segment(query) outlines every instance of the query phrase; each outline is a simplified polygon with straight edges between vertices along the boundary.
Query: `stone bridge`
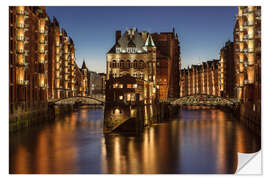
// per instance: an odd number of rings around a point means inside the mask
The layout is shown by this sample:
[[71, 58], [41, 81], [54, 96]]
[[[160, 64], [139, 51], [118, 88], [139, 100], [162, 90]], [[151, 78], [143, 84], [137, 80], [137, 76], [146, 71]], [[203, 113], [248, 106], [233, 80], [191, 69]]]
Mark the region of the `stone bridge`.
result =
[[237, 99], [220, 97], [219, 96], [203, 95], [192, 95], [188, 96], [185, 96], [178, 99], [170, 99], [166, 101], [173, 105], [185, 105], [196, 106], [200, 105], [213, 106], [231, 106], [238, 105], [238, 103], [239, 103]]
[[55, 105], [63, 105], [68, 104], [72, 105], [76, 103], [86, 105], [103, 105], [105, 102], [105, 96], [73, 96], [75, 97], [71, 97], [60, 99], [54, 100], [49, 102]]

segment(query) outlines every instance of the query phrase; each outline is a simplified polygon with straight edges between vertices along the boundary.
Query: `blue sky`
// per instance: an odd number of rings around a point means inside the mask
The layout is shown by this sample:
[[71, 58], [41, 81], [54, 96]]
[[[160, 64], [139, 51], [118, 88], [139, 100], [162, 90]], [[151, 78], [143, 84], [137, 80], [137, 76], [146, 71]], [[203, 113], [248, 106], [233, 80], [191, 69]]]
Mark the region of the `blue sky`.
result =
[[137, 27], [139, 31], [146, 30], [152, 33], [157, 32], [167, 32], [172, 31], [172, 27], [174, 26], [180, 40], [181, 49], [182, 67], [186, 67], [192, 64], [196, 64], [200, 61], [206, 61], [215, 58], [219, 58], [219, 51], [227, 40], [233, 40], [233, 28], [235, 21], [234, 17], [237, 13], [237, 7], [149, 7], [82, 7], [78, 6], [72, 7], [60, 7], [47, 7], [47, 11], [50, 17], [54, 16], [58, 19], [60, 26], [64, 28], [75, 43], [77, 63], [80, 67], [84, 58], [87, 66], [90, 70], [101, 72], [105, 72], [106, 56], [107, 51], [112, 47], [114, 43], [116, 30], [122, 30], [122, 34], [128, 26], [128, 28]]

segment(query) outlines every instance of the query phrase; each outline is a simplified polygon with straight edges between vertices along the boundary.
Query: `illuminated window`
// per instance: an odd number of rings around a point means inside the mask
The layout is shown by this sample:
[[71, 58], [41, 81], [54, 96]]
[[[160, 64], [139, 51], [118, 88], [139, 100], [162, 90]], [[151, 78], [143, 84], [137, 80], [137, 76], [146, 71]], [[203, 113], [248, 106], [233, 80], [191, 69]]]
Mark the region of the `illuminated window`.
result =
[[113, 88], [118, 88], [118, 84], [113, 84]]
[[137, 88], [137, 84], [133, 84], [133, 88]]
[[123, 84], [119, 84], [119, 88], [123, 88]]
[[119, 99], [122, 100], [123, 100], [123, 96], [119, 96]]
[[127, 84], [127, 88], [132, 88], [132, 84]]

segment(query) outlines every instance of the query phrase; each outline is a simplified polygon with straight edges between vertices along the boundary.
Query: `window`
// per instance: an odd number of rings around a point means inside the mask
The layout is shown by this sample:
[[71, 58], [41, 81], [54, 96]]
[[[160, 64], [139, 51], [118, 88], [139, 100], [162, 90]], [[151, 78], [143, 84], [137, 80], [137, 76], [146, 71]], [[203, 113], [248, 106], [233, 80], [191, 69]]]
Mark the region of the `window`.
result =
[[127, 94], [127, 101], [130, 101], [131, 99], [131, 95], [129, 94]]
[[144, 74], [142, 72], [140, 75], [141, 80], [142, 79], [144, 79]]
[[127, 88], [132, 88], [132, 84], [127, 84]]
[[123, 100], [123, 96], [119, 96], [119, 99], [122, 100]]
[[137, 63], [137, 60], [134, 60], [133, 65], [133, 66], [136, 70], [138, 65]]
[[123, 69], [124, 67], [124, 61], [122, 59], [120, 62], [120, 68]]
[[118, 88], [118, 84], [116, 83], [117, 84], [113, 84], [113, 88]]
[[120, 53], [121, 52], [121, 48], [116, 48], [116, 53]]
[[123, 88], [123, 84], [119, 84], [119, 88]]
[[144, 66], [144, 61], [142, 60], [140, 60], [140, 65], [139, 63], [140, 68], [142, 68], [143, 69], [145, 65]]
[[133, 84], [133, 88], [137, 88], [137, 84]]
[[131, 61], [127, 60], [126, 67], [129, 68], [130, 68], [130, 62]]
[[116, 60], [113, 60], [112, 64], [112, 68], [116, 68]]

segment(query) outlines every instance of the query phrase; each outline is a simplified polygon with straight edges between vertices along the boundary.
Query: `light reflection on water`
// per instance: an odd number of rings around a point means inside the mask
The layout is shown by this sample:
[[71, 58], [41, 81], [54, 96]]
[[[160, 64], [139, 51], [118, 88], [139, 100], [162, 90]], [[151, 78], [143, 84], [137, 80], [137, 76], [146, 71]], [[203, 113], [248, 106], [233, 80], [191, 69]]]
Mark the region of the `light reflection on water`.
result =
[[93, 109], [83, 108], [78, 111], [57, 119], [55, 122], [38, 127], [31, 128], [16, 134], [10, 136], [10, 173], [152, 173], [232, 173], [236, 170], [237, 164], [237, 152], [245, 153], [258, 151], [260, 148], [260, 143], [254, 135], [242, 125], [234, 119], [231, 115], [220, 110], [212, 109], [183, 109], [177, 118], [146, 128], [140, 136], [136, 136], [131, 134], [117, 134], [103, 135], [103, 109]]

